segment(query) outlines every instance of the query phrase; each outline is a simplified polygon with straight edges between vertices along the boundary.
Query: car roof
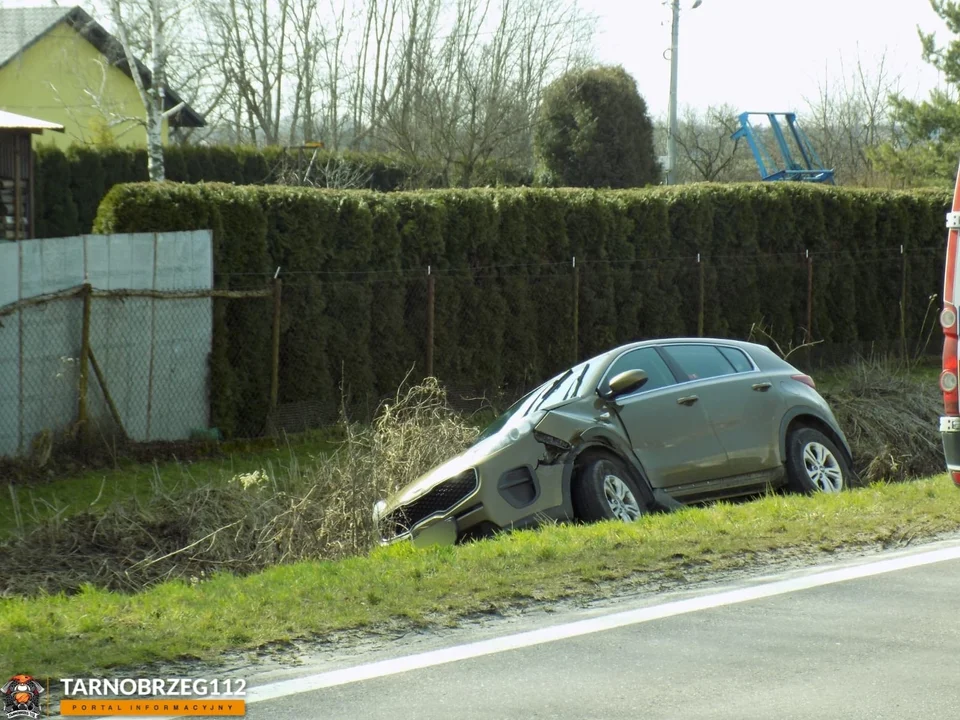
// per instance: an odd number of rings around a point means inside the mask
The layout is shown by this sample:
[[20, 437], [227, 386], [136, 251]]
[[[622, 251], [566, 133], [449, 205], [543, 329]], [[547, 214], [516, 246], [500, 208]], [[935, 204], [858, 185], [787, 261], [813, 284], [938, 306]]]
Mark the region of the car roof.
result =
[[686, 337], [675, 337], [671, 338], [661, 338], [639, 341], [619, 346], [592, 358], [591, 362], [614, 357], [626, 351], [635, 349], [673, 344], [698, 344], [725, 345], [739, 347], [746, 350], [761, 351], [769, 350], [766, 346], [751, 342], [726, 338]]
[[588, 385], [591, 380], [595, 383], [600, 381], [602, 375], [609, 363], [624, 352], [641, 348], [675, 344], [702, 344], [731, 346], [754, 352], [769, 352], [769, 348], [761, 344], [745, 341], [725, 338], [685, 337], [673, 337], [669, 338], [659, 338], [639, 341], [618, 346], [584, 361], [590, 363], [591, 367], [584, 384]]

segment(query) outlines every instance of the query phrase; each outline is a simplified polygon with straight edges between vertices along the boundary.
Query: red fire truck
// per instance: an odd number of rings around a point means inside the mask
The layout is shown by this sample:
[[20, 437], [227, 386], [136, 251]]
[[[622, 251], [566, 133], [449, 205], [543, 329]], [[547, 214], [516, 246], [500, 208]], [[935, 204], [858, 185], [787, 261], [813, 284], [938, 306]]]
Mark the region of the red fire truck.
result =
[[948, 230], [943, 299], [943, 309], [940, 316], [944, 337], [940, 382], [944, 403], [944, 412], [939, 421], [947, 468], [955, 485], [960, 487], [960, 393], [958, 387], [958, 302], [955, 291], [960, 290], [960, 264], [957, 257], [960, 246], [960, 175], [959, 170], [951, 210], [945, 218]]

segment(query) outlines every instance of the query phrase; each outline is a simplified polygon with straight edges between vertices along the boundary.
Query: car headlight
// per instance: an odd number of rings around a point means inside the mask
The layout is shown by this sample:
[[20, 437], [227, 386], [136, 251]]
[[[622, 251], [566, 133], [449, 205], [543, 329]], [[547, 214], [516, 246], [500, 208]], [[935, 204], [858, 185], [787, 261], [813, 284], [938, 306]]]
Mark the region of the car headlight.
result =
[[512, 427], [503, 431], [489, 439], [489, 443], [484, 450], [488, 453], [496, 452], [504, 448], [517, 441], [526, 434], [532, 432], [535, 425], [530, 419], [525, 418]]
[[374, 504], [372, 513], [373, 521], [375, 525], [379, 525], [381, 519], [386, 508], [386, 502], [383, 500], [379, 500]]

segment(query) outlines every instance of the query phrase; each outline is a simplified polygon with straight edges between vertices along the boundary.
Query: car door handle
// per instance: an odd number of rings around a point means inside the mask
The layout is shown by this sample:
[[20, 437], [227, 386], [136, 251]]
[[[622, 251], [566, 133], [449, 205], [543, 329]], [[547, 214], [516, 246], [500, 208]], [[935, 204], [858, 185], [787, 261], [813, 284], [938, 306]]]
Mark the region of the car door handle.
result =
[[688, 406], [696, 403], [700, 398], [696, 395], [691, 395], [678, 398], [677, 403], [682, 405], [686, 405]]
[[768, 390], [772, 387], [772, 383], [768, 382], [763, 382], [752, 385], [752, 390], [757, 391], [764, 392]]

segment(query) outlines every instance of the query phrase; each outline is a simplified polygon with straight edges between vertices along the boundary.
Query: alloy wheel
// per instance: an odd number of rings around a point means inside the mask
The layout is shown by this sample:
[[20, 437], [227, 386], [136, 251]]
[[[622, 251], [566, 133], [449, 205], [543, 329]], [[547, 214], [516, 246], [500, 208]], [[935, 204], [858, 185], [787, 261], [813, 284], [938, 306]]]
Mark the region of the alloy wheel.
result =
[[842, 467], [832, 451], [824, 445], [818, 442], [809, 442], [803, 450], [803, 461], [805, 470], [809, 479], [819, 491], [829, 493], [841, 492], [843, 485], [843, 474]]
[[604, 479], [604, 493], [608, 506], [616, 518], [625, 522], [635, 521], [641, 514], [640, 505], [629, 487], [618, 476], [611, 474], [607, 474]]

